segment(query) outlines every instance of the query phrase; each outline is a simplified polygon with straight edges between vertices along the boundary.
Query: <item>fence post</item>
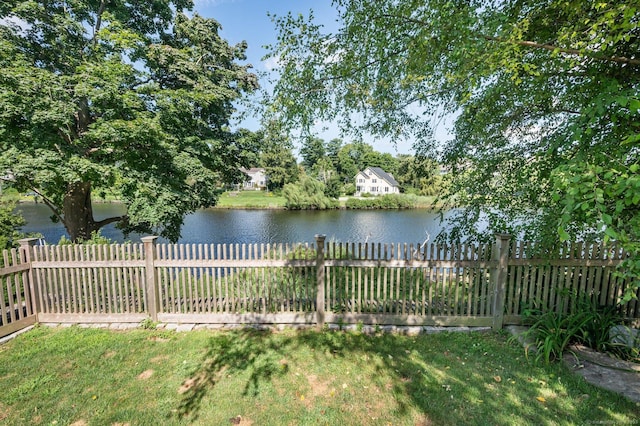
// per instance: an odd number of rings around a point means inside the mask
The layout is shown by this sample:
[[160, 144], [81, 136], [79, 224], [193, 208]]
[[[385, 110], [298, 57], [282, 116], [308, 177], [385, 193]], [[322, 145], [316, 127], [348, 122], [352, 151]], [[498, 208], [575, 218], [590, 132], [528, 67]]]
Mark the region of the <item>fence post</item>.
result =
[[319, 329], [323, 329], [325, 318], [325, 288], [324, 284], [325, 279], [324, 264], [324, 247], [326, 235], [321, 235], [315, 234], [317, 255], [316, 256], [316, 280], [317, 284], [316, 307], [316, 322]]
[[145, 266], [145, 286], [147, 297], [147, 309], [152, 321], [157, 321], [160, 308], [159, 286], [157, 284], [155, 265], [155, 240], [159, 237], [155, 236], [148, 236], [140, 238], [144, 244]]
[[38, 240], [37, 238], [26, 238], [18, 240], [21, 262], [29, 264], [29, 269], [24, 277], [28, 280], [27, 285], [23, 282], [25, 293], [30, 299], [26, 302], [30, 302], [30, 308], [36, 316], [36, 322], [41, 309], [39, 296], [37, 287], [35, 285], [33, 275], [33, 270], [31, 266], [32, 256], [32, 248]]
[[493, 260], [498, 262], [497, 266], [492, 272], [492, 282], [494, 291], [493, 306], [492, 312], [493, 314], [493, 330], [499, 330], [503, 328], [504, 307], [508, 266], [509, 244], [511, 236], [506, 234], [496, 234], [495, 246], [493, 252]]

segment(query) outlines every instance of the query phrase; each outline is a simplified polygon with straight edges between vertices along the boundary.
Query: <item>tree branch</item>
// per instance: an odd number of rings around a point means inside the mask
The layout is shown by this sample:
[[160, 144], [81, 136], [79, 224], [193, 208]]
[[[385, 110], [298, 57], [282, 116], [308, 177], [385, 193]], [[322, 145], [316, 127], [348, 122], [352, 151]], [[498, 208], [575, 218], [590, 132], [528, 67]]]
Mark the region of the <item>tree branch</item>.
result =
[[[512, 44], [537, 49], [542, 49], [550, 51], [558, 52], [569, 55], [588, 57], [595, 60], [606, 62], [613, 62], [623, 64], [636, 65], [640, 65], [640, 59], [630, 58], [623, 56], [608, 56], [591, 51], [569, 48], [564, 48], [544, 43], [539, 43], [534, 41], [524, 40], [512, 40], [499, 37], [490, 36], [479, 33], [475, 33], [476, 36], [485, 40], [501, 43]], [[429, 26], [428, 22], [418, 19], [405, 16], [401, 16], [390, 14], [382, 14], [377, 16], [373, 16], [372, 19], [391, 18], [423, 26]]]
[[71, 136], [65, 132], [62, 128], [58, 128], [57, 131], [58, 135], [66, 142], [70, 145], [71, 145], [72, 141]]
[[123, 216], [117, 216], [104, 219], [93, 223], [94, 227], [97, 229], [99, 229], [109, 224], [121, 221], [127, 218], [129, 216], [125, 215], [121, 215]]
[[36, 188], [32, 186], [31, 188], [33, 192], [34, 192], [41, 197], [43, 201], [50, 209], [53, 213], [58, 219], [61, 223], [65, 224], [64, 216], [63, 215], [58, 207], [52, 201]]
[[542, 49], [577, 56], [582, 56], [605, 62], [613, 62], [632, 65], [640, 65], [640, 59], [629, 58], [622, 56], [609, 56], [598, 54], [595, 52], [569, 48], [563, 48], [548, 44], [538, 43], [533, 41], [519, 40], [512, 40], [478, 34], [480, 37], [488, 41], [493, 41], [501, 43], [506, 43], [538, 49]]
[[99, 31], [101, 27], [101, 19], [105, 9], [107, 0], [101, 0], [100, 6], [98, 11], [97, 13], [96, 24], [94, 28], [94, 31], [92, 41], [94, 45], [95, 46], [97, 42], [97, 34]]

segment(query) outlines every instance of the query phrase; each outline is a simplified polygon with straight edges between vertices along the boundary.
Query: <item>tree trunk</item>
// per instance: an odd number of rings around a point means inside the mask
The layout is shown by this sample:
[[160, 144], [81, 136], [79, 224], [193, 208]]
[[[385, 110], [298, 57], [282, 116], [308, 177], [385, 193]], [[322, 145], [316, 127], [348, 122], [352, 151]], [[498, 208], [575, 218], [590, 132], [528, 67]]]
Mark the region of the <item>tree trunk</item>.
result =
[[86, 240], [90, 238], [92, 232], [96, 230], [93, 216], [91, 200], [91, 182], [78, 182], [69, 184], [63, 203], [63, 210], [64, 224], [70, 238], [74, 242], [81, 240]]
[[69, 184], [63, 202], [63, 211], [62, 220], [72, 242], [77, 242], [90, 239], [92, 233], [111, 223], [119, 222], [127, 219], [127, 215], [110, 217], [96, 222], [93, 217], [91, 194], [91, 182], [78, 182]]

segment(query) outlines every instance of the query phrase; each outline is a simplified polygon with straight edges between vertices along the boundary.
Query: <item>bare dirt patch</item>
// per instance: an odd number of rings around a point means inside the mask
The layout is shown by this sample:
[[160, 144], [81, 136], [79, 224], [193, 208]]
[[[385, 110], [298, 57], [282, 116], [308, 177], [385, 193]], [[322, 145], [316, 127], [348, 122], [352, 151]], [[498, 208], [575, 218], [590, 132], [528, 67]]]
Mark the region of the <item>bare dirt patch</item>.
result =
[[185, 380], [178, 390], [178, 394], [183, 394], [187, 392], [192, 388], [198, 383], [198, 377], [194, 377]]
[[0, 421], [2, 421], [9, 417], [10, 412], [8, 407], [3, 404], [0, 401]]
[[238, 416], [230, 418], [229, 421], [230, 424], [244, 426], [249, 426], [253, 425], [253, 421], [250, 420], [239, 415]]
[[429, 426], [433, 425], [432, 421], [425, 415], [423, 415], [415, 422], [415, 426]]
[[158, 336], [153, 336], [148, 339], [148, 340], [158, 342], [165, 343], [170, 341], [170, 339]]
[[328, 394], [329, 386], [329, 381], [320, 381], [316, 375], [310, 375], [306, 377], [311, 388], [311, 392], [313, 396], [317, 397], [318, 396], [323, 396]]
[[87, 426], [87, 422], [85, 420], [81, 419], [76, 421], [75, 422], [70, 424], [70, 426]]
[[115, 351], [108, 351], [103, 354], [103, 358], [106, 359], [108, 359], [113, 357], [118, 353]]
[[154, 370], [150, 369], [148, 369], [139, 374], [137, 377], [140, 380], [145, 380], [150, 378], [154, 374]]
[[150, 359], [151, 364], [152, 363], [155, 364], [159, 364], [169, 359], [169, 356], [167, 355], [161, 355]]

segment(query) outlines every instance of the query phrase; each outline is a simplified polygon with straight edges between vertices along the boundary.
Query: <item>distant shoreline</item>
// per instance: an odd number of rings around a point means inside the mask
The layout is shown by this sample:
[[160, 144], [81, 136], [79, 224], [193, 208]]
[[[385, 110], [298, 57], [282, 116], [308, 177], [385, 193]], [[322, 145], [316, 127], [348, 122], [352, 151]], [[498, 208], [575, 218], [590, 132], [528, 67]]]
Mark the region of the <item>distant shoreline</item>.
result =
[[[231, 196], [227, 193], [221, 194], [216, 205], [209, 207], [213, 209], [228, 210], [288, 210], [285, 205], [284, 197], [271, 195], [271, 193], [244, 191]], [[370, 199], [374, 197], [340, 197], [340, 206], [334, 210], [404, 210], [401, 208], [347, 208], [345, 203], [349, 198]], [[442, 206], [427, 201], [427, 198], [435, 198], [433, 197], [417, 197], [416, 206], [404, 209], [437, 210]], [[19, 204], [46, 204], [37, 196], [25, 196], [16, 201]], [[122, 200], [112, 199], [114, 200], [97, 199], [91, 201], [95, 204], [123, 204]]]

